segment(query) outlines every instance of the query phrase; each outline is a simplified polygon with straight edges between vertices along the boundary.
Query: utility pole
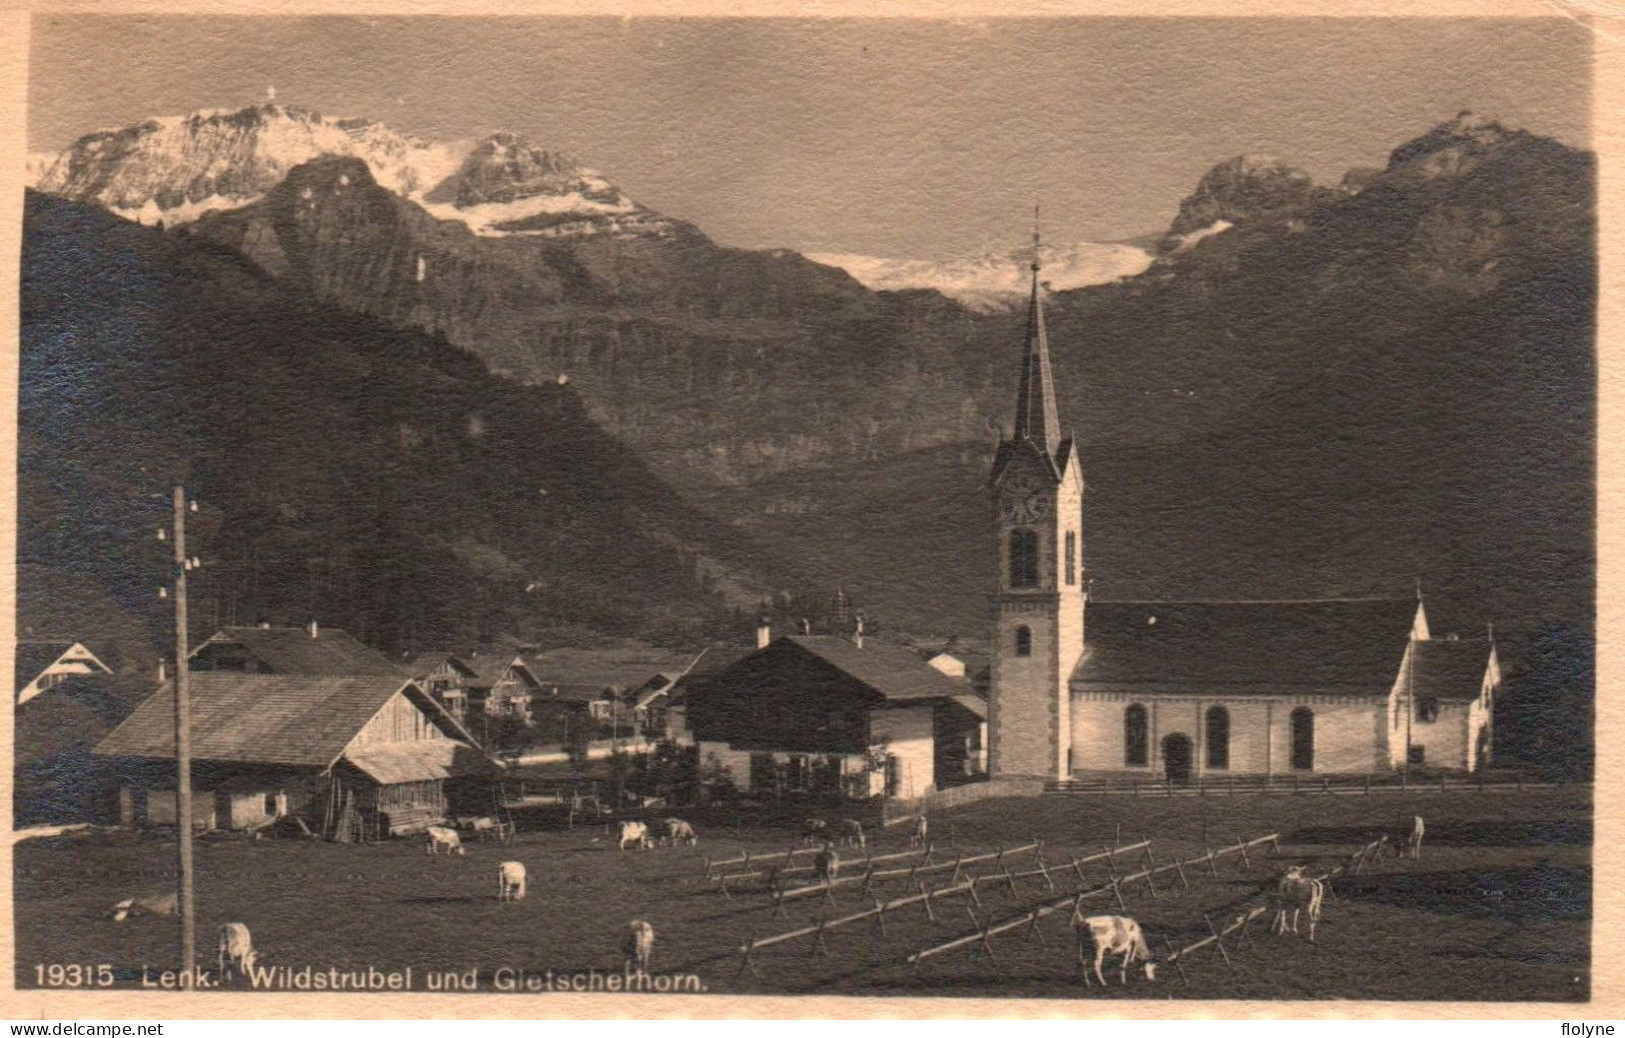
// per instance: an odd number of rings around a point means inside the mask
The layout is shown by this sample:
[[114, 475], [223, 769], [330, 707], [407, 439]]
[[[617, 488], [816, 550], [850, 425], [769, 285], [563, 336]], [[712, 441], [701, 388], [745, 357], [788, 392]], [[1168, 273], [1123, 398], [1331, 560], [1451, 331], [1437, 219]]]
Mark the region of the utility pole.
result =
[[186, 555], [185, 538], [185, 516], [187, 505], [184, 486], [175, 485], [173, 495], [176, 650], [175, 685], [175, 740], [177, 775], [176, 801], [178, 871], [179, 886], [178, 901], [184, 984], [191, 985], [196, 978], [194, 882], [193, 877], [191, 760], [187, 594], [187, 572], [191, 565]]

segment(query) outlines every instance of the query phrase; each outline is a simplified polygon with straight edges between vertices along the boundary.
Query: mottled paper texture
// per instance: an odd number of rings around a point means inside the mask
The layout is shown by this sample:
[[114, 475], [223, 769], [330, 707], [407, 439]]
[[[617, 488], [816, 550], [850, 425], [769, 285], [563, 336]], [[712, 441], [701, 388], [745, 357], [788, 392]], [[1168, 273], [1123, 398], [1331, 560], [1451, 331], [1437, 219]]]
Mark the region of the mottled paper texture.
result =
[[[948, 5], [698, 6], [140, 6], [41, 5], [5, 13], [3, 254], [21, 261], [0, 290], [8, 346], [8, 566], [0, 596], [15, 612], [11, 865], [1, 899], [11, 932], [10, 1017], [1407, 1017], [1599, 1019], [1619, 1015], [1611, 865], [1614, 709], [1594, 693], [1613, 674], [1611, 473], [1618, 17], [1592, 5]], [[196, 968], [208, 995], [182, 989], [175, 819], [176, 599], [185, 599]]]

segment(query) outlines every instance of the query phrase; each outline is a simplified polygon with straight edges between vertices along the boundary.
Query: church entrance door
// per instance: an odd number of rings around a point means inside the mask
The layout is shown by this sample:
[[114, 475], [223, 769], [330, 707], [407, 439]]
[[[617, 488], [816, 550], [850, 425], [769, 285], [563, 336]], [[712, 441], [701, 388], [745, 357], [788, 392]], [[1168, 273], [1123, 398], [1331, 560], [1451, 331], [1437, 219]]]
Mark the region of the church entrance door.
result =
[[1193, 747], [1190, 738], [1182, 734], [1172, 734], [1162, 740], [1162, 752], [1165, 768], [1165, 774], [1169, 782], [1178, 785], [1188, 785], [1191, 776], [1193, 753]]

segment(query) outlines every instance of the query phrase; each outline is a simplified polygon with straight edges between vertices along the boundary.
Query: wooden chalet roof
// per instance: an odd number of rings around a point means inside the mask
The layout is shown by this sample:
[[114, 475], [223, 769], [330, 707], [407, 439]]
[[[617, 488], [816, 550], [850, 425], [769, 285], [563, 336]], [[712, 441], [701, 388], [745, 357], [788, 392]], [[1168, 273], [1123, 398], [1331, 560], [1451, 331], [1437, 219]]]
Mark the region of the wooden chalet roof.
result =
[[472, 675], [475, 671], [456, 654], [444, 651], [428, 651], [419, 654], [400, 666], [402, 673], [411, 678], [420, 679], [427, 676], [444, 663], [450, 662], [458, 670], [467, 675]]
[[1492, 648], [1487, 640], [1431, 640], [1418, 642], [1412, 664], [1415, 697], [1471, 702], [1479, 696], [1490, 664]]
[[834, 667], [891, 702], [900, 704], [938, 699], [954, 701], [982, 717], [986, 716], [986, 703], [973, 693], [966, 682], [948, 677], [906, 647], [867, 639], [862, 648], [846, 638], [834, 636], [793, 635], [782, 638], [774, 644], [788, 643]]
[[531, 670], [543, 684], [557, 686], [562, 694], [577, 698], [591, 694], [592, 699], [606, 692], [623, 692], [642, 687], [657, 675], [681, 674], [686, 671], [695, 655], [643, 649], [579, 649], [561, 648], [527, 660]]
[[66, 639], [19, 639], [16, 646], [15, 669], [15, 689], [21, 690], [38, 678], [47, 668], [56, 663], [65, 655], [78, 646], [89, 655], [81, 661], [99, 667], [103, 672], [110, 673], [110, 669], [78, 642]]
[[1250, 692], [1277, 693], [1283, 690], [1342, 690], [1354, 694], [1386, 694], [1397, 680], [1420, 605], [1414, 598], [1278, 602], [1093, 602], [1085, 606], [1085, 649], [1071, 682], [1100, 690]]
[[[397, 674], [340, 677], [304, 674], [247, 674], [235, 672], [201, 672], [192, 674], [189, 683], [192, 724], [192, 753], [195, 759], [326, 768], [336, 760], [359, 731], [397, 693], [404, 690], [454, 738], [467, 738], [455, 721], [414, 683]], [[170, 681], [144, 702], [96, 748], [97, 755], [174, 759], [174, 685]]]
[[212, 645], [239, 645], [276, 673], [345, 676], [376, 676], [401, 677], [401, 670], [389, 659], [339, 628], [320, 628], [315, 638], [304, 627], [225, 627], [197, 648], [194, 657]]

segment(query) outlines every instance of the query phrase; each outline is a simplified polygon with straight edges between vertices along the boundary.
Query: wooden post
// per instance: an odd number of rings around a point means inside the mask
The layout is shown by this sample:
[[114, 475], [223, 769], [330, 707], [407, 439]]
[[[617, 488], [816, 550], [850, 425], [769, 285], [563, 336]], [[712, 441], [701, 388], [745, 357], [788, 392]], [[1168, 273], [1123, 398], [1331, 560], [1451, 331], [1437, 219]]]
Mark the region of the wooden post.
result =
[[176, 824], [177, 836], [178, 900], [183, 988], [192, 988], [196, 977], [195, 934], [195, 910], [193, 876], [191, 753], [187, 580], [186, 573], [191, 564], [187, 559], [185, 543], [185, 519], [187, 504], [184, 487], [177, 484], [173, 489], [174, 555], [176, 665], [174, 687], [174, 729], [176, 760]]
[[1170, 941], [1165, 938], [1165, 947], [1168, 952], [1168, 961], [1173, 963], [1180, 975], [1183, 985], [1189, 987], [1188, 977], [1183, 969], [1183, 965], [1178, 954], [1173, 948]]
[[1227, 965], [1233, 968], [1234, 965], [1222, 943], [1222, 938], [1219, 933], [1214, 927], [1208, 915], [1204, 912], [1202, 915], [1205, 923], [1213, 936], [1215, 946]]
[[[919, 891], [922, 896], [922, 900], [928, 920], [934, 923], [936, 921], [933, 909], [931, 903], [931, 893], [927, 888], [923, 879], [917, 881]], [[971, 889], [974, 891], [974, 884]]]
[[1054, 891], [1055, 886], [1044, 861], [1040, 853], [1037, 858], [1037, 867], [1042, 878], [1050, 891]]

